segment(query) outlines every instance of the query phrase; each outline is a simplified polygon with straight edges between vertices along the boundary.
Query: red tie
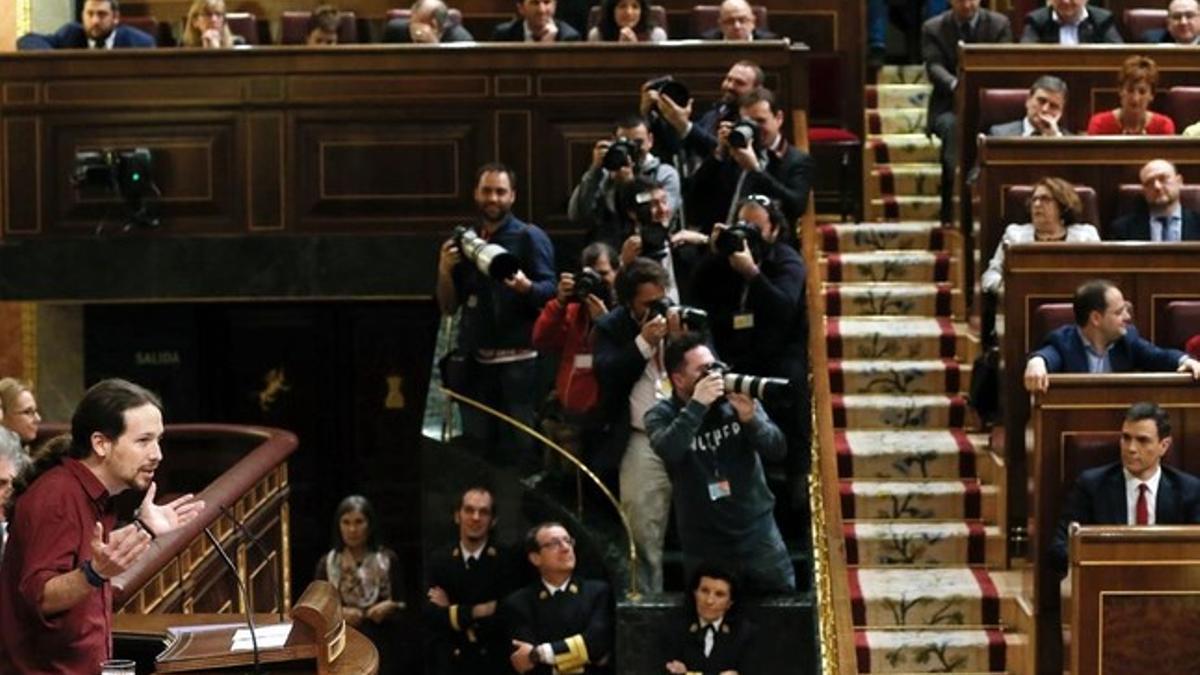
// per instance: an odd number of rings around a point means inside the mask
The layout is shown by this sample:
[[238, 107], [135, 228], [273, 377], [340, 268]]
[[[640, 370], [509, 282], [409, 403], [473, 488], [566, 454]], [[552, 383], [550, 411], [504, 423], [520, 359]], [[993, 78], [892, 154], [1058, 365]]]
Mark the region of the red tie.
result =
[[1149, 516], [1147, 498], [1148, 486], [1145, 482], [1138, 485], [1139, 493], [1136, 505], [1136, 525], [1149, 525]]

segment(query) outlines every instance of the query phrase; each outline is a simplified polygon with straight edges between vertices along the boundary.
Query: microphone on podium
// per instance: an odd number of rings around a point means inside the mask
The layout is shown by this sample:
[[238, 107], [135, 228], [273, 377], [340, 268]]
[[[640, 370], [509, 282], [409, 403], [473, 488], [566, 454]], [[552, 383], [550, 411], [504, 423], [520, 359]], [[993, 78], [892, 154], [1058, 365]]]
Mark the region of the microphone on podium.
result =
[[[259, 537], [254, 535], [245, 524], [238, 519], [226, 506], [218, 504], [219, 509], [235, 526], [241, 533], [258, 551], [265, 561], [271, 560], [271, 555], [261, 543]], [[277, 611], [280, 623], [285, 623], [284, 611], [283, 590], [279, 583], [276, 565], [272, 563], [271, 568], [273, 585], [276, 590]]]
[[260, 655], [250, 600], [250, 596], [233, 560], [227, 554], [209, 528], [205, 527], [204, 532], [220, 556], [232, 573], [243, 597], [247, 599], [245, 607], [245, 616], [250, 633], [253, 656], [254, 674], [261, 675]]

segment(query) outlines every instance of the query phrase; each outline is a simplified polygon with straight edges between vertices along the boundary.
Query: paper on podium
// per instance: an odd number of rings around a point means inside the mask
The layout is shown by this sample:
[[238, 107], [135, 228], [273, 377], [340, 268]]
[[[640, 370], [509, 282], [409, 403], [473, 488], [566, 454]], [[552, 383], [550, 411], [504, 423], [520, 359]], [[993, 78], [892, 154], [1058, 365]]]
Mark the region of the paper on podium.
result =
[[[285, 645], [292, 629], [292, 623], [282, 623], [256, 628], [254, 634], [259, 649], [278, 649]], [[253, 651], [254, 645], [249, 628], [242, 628], [235, 632], [232, 639], [231, 651]]]

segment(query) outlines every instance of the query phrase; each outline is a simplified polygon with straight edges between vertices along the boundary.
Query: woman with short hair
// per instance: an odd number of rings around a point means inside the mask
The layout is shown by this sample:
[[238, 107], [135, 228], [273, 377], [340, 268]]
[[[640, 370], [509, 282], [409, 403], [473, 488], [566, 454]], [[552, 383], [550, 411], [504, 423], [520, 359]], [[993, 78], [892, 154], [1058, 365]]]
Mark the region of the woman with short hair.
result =
[[590, 29], [587, 36], [587, 41], [592, 42], [602, 41], [611, 42], [662, 42], [668, 38], [664, 28], [655, 25], [651, 17], [651, 9], [647, 0], [604, 0], [600, 8], [600, 18], [597, 25]]
[[1157, 64], [1146, 56], [1132, 56], [1125, 60], [1118, 76], [1120, 107], [1097, 113], [1090, 119], [1087, 130], [1088, 135], [1174, 135], [1176, 131], [1173, 120], [1169, 117], [1149, 110], [1159, 78]]

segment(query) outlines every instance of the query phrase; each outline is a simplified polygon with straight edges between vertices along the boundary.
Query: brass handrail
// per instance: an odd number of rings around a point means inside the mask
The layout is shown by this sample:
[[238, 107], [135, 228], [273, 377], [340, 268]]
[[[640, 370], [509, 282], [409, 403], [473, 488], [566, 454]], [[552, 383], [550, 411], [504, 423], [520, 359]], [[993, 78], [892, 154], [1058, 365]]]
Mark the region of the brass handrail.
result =
[[637, 584], [636, 572], [637, 556], [631, 527], [627, 515], [617, 499], [599, 477], [583, 462], [566, 449], [560, 446], [535, 429], [512, 417], [481, 402], [442, 386], [441, 392], [452, 399], [469, 405], [507, 423], [517, 429], [537, 439], [576, 466], [577, 470], [582, 471], [602, 493], [616, 511], [624, 528], [628, 544], [629, 572], [629, 589], [625, 597], [629, 600], [637, 600], [640, 596]]

